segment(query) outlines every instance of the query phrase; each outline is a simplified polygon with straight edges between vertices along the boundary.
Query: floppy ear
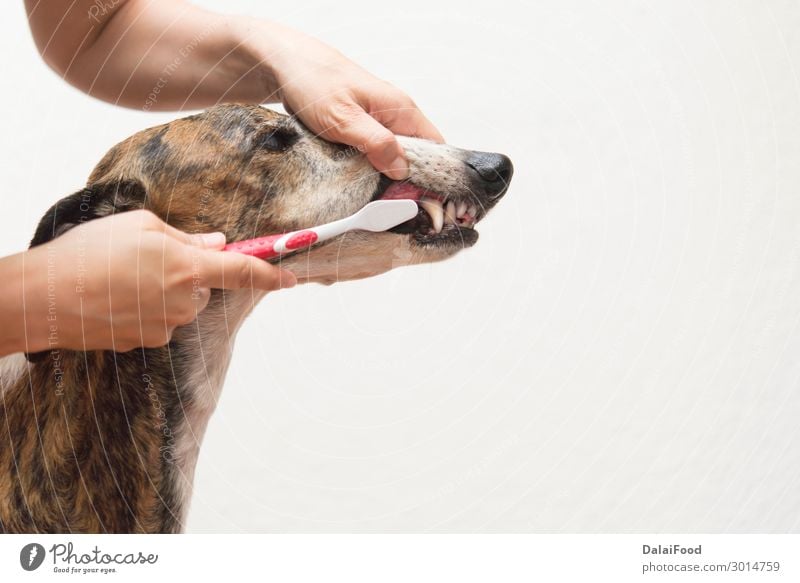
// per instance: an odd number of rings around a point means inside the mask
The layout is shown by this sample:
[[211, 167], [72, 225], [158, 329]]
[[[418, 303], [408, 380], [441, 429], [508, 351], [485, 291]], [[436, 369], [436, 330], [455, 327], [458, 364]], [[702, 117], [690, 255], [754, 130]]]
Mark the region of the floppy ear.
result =
[[[147, 197], [146, 189], [140, 182], [133, 180], [120, 180], [114, 182], [90, 185], [79, 191], [56, 202], [42, 217], [29, 246], [34, 247], [48, 242], [82, 223], [116, 213], [144, 208]], [[27, 360], [33, 363], [45, 360], [49, 355], [49, 351], [33, 353], [25, 353]]]
[[135, 180], [119, 180], [114, 182], [93, 184], [56, 202], [45, 214], [41, 220], [31, 241], [30, 246], [35, 247], [51, 240], [82, 223], [116, 213], [144, 208], [147, 196], [146, 190], [140, 182]]

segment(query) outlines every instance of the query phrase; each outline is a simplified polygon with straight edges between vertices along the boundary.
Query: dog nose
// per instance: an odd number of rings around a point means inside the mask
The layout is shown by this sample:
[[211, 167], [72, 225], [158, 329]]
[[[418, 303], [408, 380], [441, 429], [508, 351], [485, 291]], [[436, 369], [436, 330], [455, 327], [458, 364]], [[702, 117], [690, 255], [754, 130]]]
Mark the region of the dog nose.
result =
[[513, 166], [510, 159], [506, 156], [498, 153], [476, 152], [471, 152], [464, 162], [476, 173], [483, 183], [484, 188], [489, 196], [497, 196], [505, 192], [513, 173]]

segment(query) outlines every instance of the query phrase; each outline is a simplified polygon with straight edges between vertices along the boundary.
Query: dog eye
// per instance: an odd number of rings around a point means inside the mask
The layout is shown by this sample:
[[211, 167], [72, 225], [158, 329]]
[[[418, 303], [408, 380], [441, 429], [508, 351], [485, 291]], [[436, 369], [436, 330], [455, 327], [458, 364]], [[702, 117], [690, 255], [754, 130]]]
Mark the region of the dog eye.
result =
[[271, 151], [282, 151], [287, 149], [296, 141], [298, 136], [288, 128], [271, 128], [255, 137], [253, 147]]

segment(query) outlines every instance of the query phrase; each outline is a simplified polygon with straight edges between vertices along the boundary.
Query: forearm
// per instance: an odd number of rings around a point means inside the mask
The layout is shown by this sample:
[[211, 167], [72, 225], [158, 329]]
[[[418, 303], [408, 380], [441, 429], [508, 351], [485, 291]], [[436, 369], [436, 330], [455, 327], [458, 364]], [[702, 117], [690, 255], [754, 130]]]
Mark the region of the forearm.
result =
[[[214, 14], [178, 0], [128, 0], [102, 5], [86, 0], [79, 0], [67, 10], [64, 20], [55, 20], [47, 12], [49, 2], [57, 3], [62, 0], [42, 0], [39, 8], [29, 14], [31, 28], [44, 59], [71, 84], [99, 99], [133, 108], [151, 110], [195, 109], [221, 102], [255, 102], [276, 101], [278, 88], [272, 65], [291, 49], [293, 31], [265, 21], [249, 21], [241, 17]], [[249, 41], [254, 35], [259, 39], [257, 51]], [[30, 8], [34, 0], [28, 0]]]

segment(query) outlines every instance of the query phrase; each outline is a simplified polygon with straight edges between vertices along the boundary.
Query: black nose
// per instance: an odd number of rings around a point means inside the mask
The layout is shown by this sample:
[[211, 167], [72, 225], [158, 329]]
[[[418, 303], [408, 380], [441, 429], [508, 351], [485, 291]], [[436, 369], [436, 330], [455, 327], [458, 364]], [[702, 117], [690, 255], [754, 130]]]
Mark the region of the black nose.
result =
[[498, 153], [476, 152], [471, 152], [464, 162], [476, 173], [483, 183], [484, 188], [489, 195], [499, 195], [505, 191], [513, 174], [513, 166], [510, 159], [506, 156]]

